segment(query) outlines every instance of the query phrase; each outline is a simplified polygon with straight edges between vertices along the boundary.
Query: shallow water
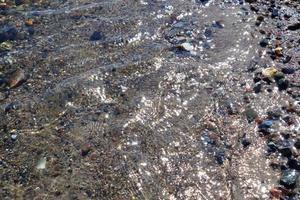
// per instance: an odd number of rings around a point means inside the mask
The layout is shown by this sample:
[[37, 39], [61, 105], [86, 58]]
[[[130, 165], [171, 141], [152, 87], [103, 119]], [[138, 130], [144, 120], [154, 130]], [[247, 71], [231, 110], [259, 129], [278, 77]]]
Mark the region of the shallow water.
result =
[[[6, 102], [16, 101], [22, 106], [15, 111], [10, 112], [4, 122], [7, 130], [16, 130], [19, 137], [18, 141], [5, 147], [9, 156], [3, 160], [18, 160], [18, 162], [7, 162], [7, 179], [3, 183], [3, 189], [9, 198], [74, 199], [241, 199], [264, 199], [268, 193], [266, 186], [274, 182], [271, 178], [262, 147], [264, 140], [260, 140], [248, 151], [241, 151], [240, 140], [246, 128], [253, 129], [241, 116], [227, 114], [228, 105], [234, 105], [240, 109], [243, 105], [243, 87], [251, 79], [243, 74], [257, 53], [256, 45], [258, 40], [253, 31], [253, 16], [246, 5], [241, 5], [235, 1], [209, 1], [205, 4], [200, 1], [83, 1], [55, 1], [44, 7], [28, 7], [20, 11], [12, 9], [8, 15], [17, 20], [32, 18], [38, 22], [34, 25], [35, 33], [27, 39], [18, 42], [12, 51], [1, 57], [2, 63], [9, 63], [9, 66], [22, 66], [29, 77], [28, 81], [21, 87], [14, 90]], [[43, 157], [47, 158], [46, 170], [36, 169], [36, 163]], [[100, 36], [96, 41], [91, 41], [91, 36], [96, 30]], [[90, 147], [88, 155], [82, 157], [81, 152], [86, 146]], [[188, 44], [185, 50], [182, 44]], [[13, 180], [19, 184], [14, 186]]]

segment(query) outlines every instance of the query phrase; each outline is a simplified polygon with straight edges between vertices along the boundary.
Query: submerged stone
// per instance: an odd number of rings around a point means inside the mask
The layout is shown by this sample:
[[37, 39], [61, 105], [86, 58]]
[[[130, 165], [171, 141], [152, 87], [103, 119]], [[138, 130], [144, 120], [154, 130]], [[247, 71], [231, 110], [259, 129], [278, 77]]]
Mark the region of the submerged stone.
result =
[[299, 174], [295, 169], [290, 169], [292, 170], [285, 170], [282, 174], [282, 175], [280, 179], [280, 184], [284, 186], [289, 189], [295, 188], [296, 184], [297, 185]]
[[105, 37], [102, 33], [98, 31], [94, 31], [92, 35], [90, 36], [90, 40], [93, 41], [104, 40], [105, 38]]

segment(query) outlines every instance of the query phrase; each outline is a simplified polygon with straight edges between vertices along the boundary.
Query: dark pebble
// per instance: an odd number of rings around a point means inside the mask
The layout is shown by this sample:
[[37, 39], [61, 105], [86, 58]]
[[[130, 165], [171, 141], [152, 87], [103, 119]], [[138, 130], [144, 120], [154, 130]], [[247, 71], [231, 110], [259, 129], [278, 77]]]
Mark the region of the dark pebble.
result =
[[269, 142], [267, 145], [268, 147], [267, 151], [270, 153], [272, 153], [276, 152], [278, 148], [277, 149], [277, 145], [273, 142]]
[[275, 81], [279, 81], [280, 79], [284, 79], [285, 77], [284, 73], [280, 72], [277, 72], [274, 76]]
[[279, 89], [280, 90], [286, 90], [289, 86], [289, 81], [285, 79], [281, 79], [277, 81], [277, 85]]
[[292, 147], [291, 143], [287, 140], [284, 140], [281, 145], [280, 145], [278, 149], [279, 151], [282, 155], [283, 156], [288, 157], [292, 156]]
[[256, 93], [257, 93], [261, 92], [262, 88], [262, 84], [260, 83], [259, 83], [255, 84], [255, 86], [253, 87], [253, 91]]
[[243, 138], [241, 142], [244, 148], [248, 147], [251, 143], [250, 139], [246, 138]]
[[281, 71], [285, 74], [291, 74], [295, 73], [296, 70], [294, 68], [286, 67], [284, 69], [283, 67]]
[[279, 10], [275, 8], [275, 9], [272, 10], [272, 12], [271, 17], [274, 18], [279, 16]]
[[18, 36], [18, 30], [16, 28], [12, 27], [8, 28], [4, 30], [0, 33], [0, 42], [4, 42], [8, 40], [16, 40]]
[[265, 38], [261, 40], [259, 44], [260, 44], [261, 47], [267, 47], [265, 46], [269, 45], [269, 39], [267, 38]]
[[90, 40], [93, 41], [104, 40], [105, 38], [105, 37], [101, 32], [97, 31], [93, 32], [94, 33], [90, 36]]
[[291, 159], [289, 159], [288, 163], [287, 163], [290, 168], [293, 169], [300, 170], [300, 161], [293, 158]]
[[283, 60], [283, 62], [284, 64], [289, 63], [292, 58], [291, 56], [287, 55]]
[[299, 174], [296, 170], [292, 169], [291, 170], [287, 170], [283, 171], [282, 175], [280, 179], [280, 184], [289, 189], [295, 188], [296, 184], [297, 185]]
[[290, 24], [287, 28], [289, 29], [287, 30], [295, 31], [299, 29], [300, 29], [300, 22], [296, 23], [295, 23], [291, 25]]
[[219, 165], [222, 165], [226, 159], [226, 156], [224, 151], [218, 151], [220, 152], [216, 152], [215, 156], [216, 160]]
[[300, 149], [300, 138], [297, 138], [296, 143], [295, 141], [294, 146], [298, 149]]
[[82, 146], [84, 147], [81, 148], [81, 155], [83, 156], [87, 156], [88, 154], [92, 149], [91, 145], [90, 144], [86, 144]]
[[19, 6], [25, 3], [25, 0], [15, 0], [15, 5], [18, 6]]

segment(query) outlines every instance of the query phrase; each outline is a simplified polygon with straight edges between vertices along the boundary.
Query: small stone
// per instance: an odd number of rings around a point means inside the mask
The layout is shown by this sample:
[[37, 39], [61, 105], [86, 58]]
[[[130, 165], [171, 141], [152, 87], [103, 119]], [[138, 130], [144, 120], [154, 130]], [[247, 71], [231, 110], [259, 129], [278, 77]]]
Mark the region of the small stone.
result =
[[281, 145], [280, 145], [278, 149], [279, 151], [282, 155], [283, 156], [288, 157], [292, 156], [292, 146], [288, 140], [284, 140], [286, 141], [283, 141]]
[[224, 151], [218, 151], [220, 152], [216, 152], [215, 156], [216, 160], [219, 165], [222, 165], [226, 159], [226, 156]]
[[274, 51], [276, 56], [281, 56], [284, 54], [282, 52], [283, 48], [281, 47], [277, 47], [277, 49], [276, 47]]
[[274, 142], [270, 142], [266, 145], [268, 146], [268, 151], [269, 153], [273, 153], [277, 151], [278, 147], [277, 146]]
[[81, 149], [81, 155], [83, 156], [87, 156], [88, 154], [92, 149], [91, 145], [87, 143], [88, 144], [84, 144]]
[[266, 68], [262, 70], [262, 74], [266, 77], [269, 78], [273, 78], [277, 72], [277, 69], [273, 67], [268, 67], [270, 68]]
[[15, 0], [15, 5], [18, 6], [19, 6], [25, 3], [25, 0]]
[[257, 17], [257, 21], [263, 21], [264, 19], [265, 18], [261, 15], [260, 15], [258, 16]]
[[298, 149], [300, 149], [300, 138], [297, 138], [296, 143], [295, 141], [294, 146]]
[[279, 89], [280, 90], [286, 90], [289, 86], [289, 81], [285, 79], [281, 79], [277, 81], [277, 85]]
[[287, 163], [290, 168], [293, 169], [300, 170], [300, 161], [293, 158], [291, 159], [289, 159], [288, 163]]
[[274, 18], [279, 16], [279, 10], [275, 8], [276, 9], [272, 9], [272, 12], [271, 17]]
[[265, 47], [269, 45], [269, 39], [267, 38], [265, 38], [261, 40], [260, 43], [259, 43], [261, 47]]
[[292, 31], [296, 31], [296, 30], [300, 29], [300, 22], [296, 22], [298, 23], [295, 23], [291, 25], [288, 26], [287, 29]]
[[41, 170], [46, 168], [46, 160], [47, 162], [46, 157], [42, 157], [38, 162], [36, 168], [36, 169], [40, 169]]
[[281, 79], [284, 79], [285, 77], [284, 73], [280, 72], [277, 72], [274, 76], [275, 81], [277, 81]]
[[253, 91], [256, 93], [257, 93], [261, 92], [262, 88], [262, 84], [260, 83], [259, 83], [255, 84], [255, 86], [253, 87]]
[[18, 30], [16, 28], [12, 27], [11, 27], [7, 29], [6, 29], [0, 33], [0, 41], [1, 43], [9, 40], [16, 40], [18, 37]]
[[12, 134], [11, 137], [11, 138], [14, 142], [17, 138], [17, 134]]
[[23, 70], [21, 69], [17, 69], [16, 71], [12, 73], [8, 80], [8, 86], [11, 88], [19, 86], [24, 80], [25, 82], [25, 74]]
[[194, 46], [189, 43], [185, 42], [186, 43], [181, 44], [181, 46], [184, 50], [189, 51], [193, 51], [194, 50]]
[[91, 42], [92, 41], [96, 41], [105, 39], [105, 37], [101, 32], [97, 31], [93, 32], [93, 33], [90, 37]]
[[32, 20], [34, 19], [28, 19], [25, 21], [25, 25], [28, 26], [33, 26], [34, 21]]
[[289, 189], [293, 189], [297, 185], [299, 174], [296, 170], [292, 169], [288, 170], [285, 170], [282, 174], [281, 178], [280, 179], [280, 184], [284, 186]]
[[248, 147], [251, 143], [250, 139], [246, 138], [243, 138], [241, 144], [242, 142], [242, 144], [244, 148]]
[[282, 68], [281, 72], [282, 70], [282, 73], [287, 74], [291, 74], [295, 73], [296, 70], [294, 68], [288, 67], [284, 67], [286, 68]]
[[255, 110], [251, 108], [247, 108], [244, 113], [245, 114], [247, 119], [249, 123], [254, 121], [258, 116], [258, 115]]
[[265, 129], [266, 127], [266, 129], [271, 127], [273, 123], [271, 120], [265, 120], [259, 125], [259, 129]]

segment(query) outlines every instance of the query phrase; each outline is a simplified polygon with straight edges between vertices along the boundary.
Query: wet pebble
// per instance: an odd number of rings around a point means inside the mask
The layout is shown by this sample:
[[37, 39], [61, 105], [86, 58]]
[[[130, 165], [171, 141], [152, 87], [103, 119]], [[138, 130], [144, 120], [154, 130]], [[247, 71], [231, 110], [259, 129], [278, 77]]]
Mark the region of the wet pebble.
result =
[[17, 140], [17, 134], [12, 134], [11, 137], [12, 140], [15, 141]]
[[260, 83], [259, 83], [255, 84], [255, 86], [253, 87], [253, 91], [256, 93], [257, 93], [261, 92], [262, 88], [262, 84]]
[[243, 138], [241, 142], [244, 148], [248, 147], [251, 143], [250, 139], [246, 138]]
[[4, 42], [10, 40], [16, 40], [18, 37], [18, 30], [16, 28], [12, 27], [7, 27], [9, 28], [6, 28], [3, 30], [2, 31], [0, 34], [0, 42]]
[[92, 41], [96, 41], [105, 39], [105, 37], [102, 33], [98, 31], [94, 31], [92, 35], [90, 37], [91, 42]]
[[295, 141], [294, 146], [298, 149], [300, 149], [300, 138], [297, 138], [296, 143]]
[[299, 22], [292, 24], [287, 27], [288, 30], [295, 31], [299, 29], [300, 29], [300, 22]]
[[22, 82], [24, 82], [26, 77], [25, 76], [24, 70], [20, 69], [17, 69], [16, 71], [11, 74], [8, 80], [8, 86], [11, 88], [19, 86]]
[[288, 163], [287, 163], [290, 168], [293, 169], [300, 170], [300, 161], [296, 159], [292, 158], [293, 159], [289, 159]]
[[289, 86], [289, 81], [285, 79], [281, 79], [277, 81], [277, 85], [279, 89], [280, 90], [286, 90]]
[[268, 149], [266, 150], [270, 153], [273, 153], [277, 151], [277, 149], [278, 149], [276, 144], [273, 142], [269, 142], [267, 145]]
[[259, 129], [267, 129], [271, 127], [273, 123], [271, 120], [265, 120], [259, 125]]
[[282, 156], [288, 157], [292, 156], [292, 145], [288, 140], [284, 140], [284, 142], [283, 140], [278, 148], [279, 152], [283, 155]]
[[269, 45], [269, 39], [267, 38], [265, 38], [261, 40], [260, 43], [259, 43], [261, 47], [265, 47]]
[[287, 170], [283, 171], [282, 175], [280, 179], [280, 184], [286, 187], [287, 188], [292, 189], [290, 188], [295, 188], [296, 185], [298, 181], [299, 174], [296, 170], [292, 169]]
[[284, 67], [283, 69], [282, 67], [282, 71], [281, 69], [282, 73], [287, 74], [291, 74], [295, 73], [296, 70], [294, 68], [288, 67]]
[[87, 143], [88, 144], [84, 144], [81, 149], [81, 155], [83, 156], [87, 156], [90, 151], [92, 150], [92, 146], [91, 145]]

